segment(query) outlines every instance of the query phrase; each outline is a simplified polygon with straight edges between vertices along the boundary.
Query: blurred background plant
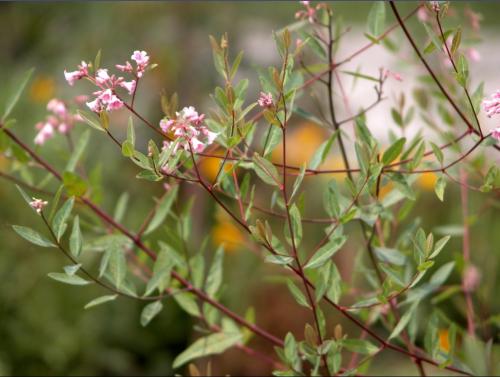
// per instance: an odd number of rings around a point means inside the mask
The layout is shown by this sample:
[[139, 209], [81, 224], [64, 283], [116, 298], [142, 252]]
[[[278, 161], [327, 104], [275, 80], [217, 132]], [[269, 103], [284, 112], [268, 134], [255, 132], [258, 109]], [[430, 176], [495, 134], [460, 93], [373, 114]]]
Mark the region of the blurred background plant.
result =
[[[217, 82], [208, 36], [228, 32], [233, 49], [246, 51], [240, 74], [258, 84], [256, 69], [279, 62], [271, 32], [289, 23], [297, 9], [297, 2], [227, 2], [108, 3], [32, 4], [0, 3], [0, 23], [6, 31], [0, 38], [0, 103], [4, 103], [14, 78], [31, 67], [37, 67], [33, 79], [15, 111], [18, 132], [28, 141], [35, 136], [34, 124], [45, 116], [45, 104], [53, 97], [70, 98], [76, 93], [64, 83], [63, 70], [73, 67], [84, 57], [91, 58], [101, 48], [104, 63], [125, 60], [133, 49], [146, 49], [160, 67], [146, 76], [140, 86], [149, 88], [138, 97], [138, 106], [153, 119], [161, 119], [159, 96], [162, 89], [178, 92], [180, 98], [206, 111], [212, 104], [208, 94]], [[58, 284], [46, 277], [47, 272], [59, 269], [62, 263], [61, 256], [53, 251], [41, 250], [22, 241], [11, 231], [10, 224], [32, 225], [36, 221], [11, 184], [4, 180], [0, 184], [0, 340], [0, 375], [172, 375], [172, 359], [192, 341], [192, 321], [175, 305], [167, 305], [158, 318], [145, 328], [141, 327], [138, 320], [142, 306], [139, 302], [120, 300], [113, 304], [83, 311], [83, 305], [96, 295], [97, 288], [78, 289]], [[300, 323], [308, 313], [297, 308], [281, 283], [268, 278], [261, 281], [251, 278], [266, 275], [257, 271], [273, 269], [262, 265], [258, 258], [242, 249], [247, 248], [246, 235], [210, 203], [205, 196], [199, 196], [194, 233], [212, 232], [214, 244], [225, 243], [228, 268], [226, 297], [229, 306], [241, 312], [250, 305], [255, 306], [262, 328], [272, 328], [280, 337]], [[493, 232], [500, 227], [497, 201], [492, 209], [482, 212], [486, 199], [482, 194], [470, 193], [472, 238], [474, 263], [481, 267], [482, 281], [476, 297], [482, 310], [478, 314], [489, 321], [488, 330], [497, 341], [500, 318], [490, 315], [499, 311], [497, 270], [500, 256], [500, 232]], [[112, 210], [118, 198], [125, 189], [131, 197], [128, 214], [123, 220], [126, 225], [138, 227], [150, 204], [150, 197], [161, 193], [157, 185], [145, 183], [130, 185], [130, 179], [137, 174], [132, 164], [118, 164], [116, 152], [104, 138], [95, 138], [88, 154], [93, 166], [103, 160], [101, 178], [106, 189], [101, 198], [102, 205]], [[419, 216], [426, 228], [444, 234], [455, 233], [449, 246], [459, 267], [461, 262], [461, 213], [459, 188], [449, 185], [446, 203], [438, 202], [434, 194], [435, 174], [420, 175], [418, 186], [422, 189], [418, 208], [413, 209], [412, 216]], [[483, 14], [483, 42], [477, 47], [485, 59], [471, 67], [472, 75], [479, 81], [494, 72], [500, 58], [497, 15], [500, 5], [495, 3], [474, 4], [474, 9]], [[298, 165], [309, 159], [324, 139], [323, 129], [304, 121], [290, 134], [291, 164]], [[215, 373], [246, 374], [267, 374], [268, 368], [241, 356], [236, 350], [217, 357]], [[342, 16], [346, 24], [362, 32], [370, 4], [331, 3], [332, 8]], [[387, 358], [391, 357], [391, 374], [406, 374], [415, 372], [407, 360], [392, 354], [378, 359], [372, 370], [387, 373]], [[456, 299], [441, 310], [458, 323], [464, 323], [462, 300]], [[202, 162], [202, 173], [213, 179], [218, 167], [213, 158]], [[117, 114], [113, 121], [117, 136], [125, 137], [126, 116]], [[352, 273], [352, 264], [347, 258], [338, 258], [341, 275], [348, 278]], [[53, 140], [54, 160], [65, 154], [65, 140]], [[486, 93], [500, 86], [498, 67], [495, 75], [487, 84]], [[324, 164], [334, 168], [341, 167], [340, 159], [334, 156]], [[460, 284], [460, 273], [455, 273], [448, 282], [451, 286]], [[403, 88], [394, 85], [389, 93], [395, 98]], [[368, 66], [364, 57], [350, 67]], [[259, 89], [255, 84], [249, 91], [256, 97]], [[401, 4], [402, 13], [415, 4]], [[9, 161], [0, 159], [0, 173]], [[388, 64], [382, 60], [371, 71]], [[278, 149], [272, 156], [278, 161], [281, 157]], [[442, 335], [442, 347], [447, 348], [446, 336]], [[454, 9], [464, 9], [464, 4], [453, 4]], [[147, 138], [148, 131], [143, 129], [139, 137]], [[348, 333], [351, 326], [339, 319]], [[375, 55], [380, 59], [393, 59], [383, 55]], [[266, 290], [258, 289], [266, 283]]]

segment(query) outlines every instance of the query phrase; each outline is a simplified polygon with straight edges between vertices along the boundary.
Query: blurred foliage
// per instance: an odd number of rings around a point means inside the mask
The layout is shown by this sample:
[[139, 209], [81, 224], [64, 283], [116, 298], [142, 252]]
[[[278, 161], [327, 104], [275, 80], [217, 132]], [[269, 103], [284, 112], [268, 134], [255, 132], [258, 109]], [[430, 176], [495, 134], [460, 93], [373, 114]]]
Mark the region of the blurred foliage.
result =
[[[12, 77], [32, 66], [36, 67], [35, 77], [16, 110], [17, 128], [27, 141], [34, 136], [34, 124], [45, 115], [45, 102], [54, 96], [61, 98], [75, 93], [64, 83], [62, 71], [66, 68], [72, 69], [82, 58], [91, 59], [102, 48], [104, 65], [125, 60], [134, 49], [145, 49], [160, 66], [140, 84], [151, 89], [140, 94], [139, 105], [153, 120], [160, 117], [159, 94], [162, 89], [178, 92], [181, 99], [189, 99], [190, 103], [211, 104], [208, 94], [216, 82], [208, 36], [228, 32], [234, 49], [254, 48], [251, 57], [242, 63], [243, 74], [254, 75], [252, 56], [263, 55], [264, 63], [272, 63], [277, 57], [271, 45], [253, 45], [249, 38], [255, 32], [271, 41], [271, 32], [290, 22], [297, 7], [295, 2], [199, 2], [138, 3], [89, 2], [46, 4], [0, 3], [0, 23], [5, 31], [0, 38], [0, 103], [4, 103], [8, 90], [3, 89]], [[0, 281], [0, 375], [171, 375], [171, 361], [189, 344], [192, 322], [172, 303], [145, 329], [139, 323], [140, 303], [120, 299], [114, 304], [83, 311], [83, 305], [100, 293], [96, 287], [79, 290], [56, 283], [46, 278], [47, 272], [61, 269], [63, 259], [53, 250], [40, 250], [22, 241], [11, 231], [10, 224], [38, 225], [13, 186], [5, 181], [0, 182]], [[216, 242], [226, 242], [231, 266], [226, 280], [232, 282], [227, 289], [231, 307], [240, 312], [251, 302], [262, 309], [259, 321], [264, 328], [274, 328], [280, 336], [293, 328], [293, 318], [282, 318], [283, 308], [293, 306], [291, 299], [282, 297], [282, 287], [274, 284], [263, 296], [257, 296], [252, 286], [245, 296], [241, 294], [241, 283], [258, 275], [258, 261], [250, 252], [240, 253], [239, 245], [244, 236], [200, 195], [196, 200], [203, 205], [195, 229], [206, 229], [215, 220], [214, 238]], [[103, 161], [111, 161], [102, 165], [106, 188], [102, 204], [110, 210], [125, 187], [133, 199], [124, 223], [136, 229], [152, 203], [149, 197], [161, 194], [153, 184], [128, 185], [136, 170], [129, 164], [116, 165], [115, 153], [104, 138], [94, 138], [92, 152], [88, 153], [94, 166]], [[497, 275], [499, 255], [500, 233], [491, 231], [500, 227], [497, 208], [471, 217], [475, 263], [483, 269], [483, 285], [478, 293], [479, 301], [488, 303], [491, 313], [498, 312], [500, 304], [495, 293], [499, 286]], [[458, 224], [461, 218], [460, 207], [449, 203], [460, 201], [457, 187], [447, 189], [448, 200], [444, 204], [436, 201], [433, 191], [435, 176], [423, 175], [419, 182], [424, 198], [411, 216], [420, 216], [427, 229]], [[308, 159], [322, 139], [321, 131], [310, 127], [297, 129], [290, 143], [301, 153], [293, 156], [296, 164]], [[224, 361], [232, 374], [263, 371], [232, 350]], [[368, 7], [341, 3], [333, 6], [350, 22], [364, 22]], [[487, 12], [493, 5], [481, 3], [474, 8], [484, 13], [484, 26], [497, 22], [495, 12]], [[118, 136], [125, 135], [124, 120], [117, 116], [112, 122]], [[465, 318], [456, 318], [458, 311], [452, 304], [442, 310], [459, 323], [465, 323]], [[450, 245], [460, 266], [460, 237], [455, 237]], [[485, 201], [480, 194], [471, 194], [471, 208], [481, 208]], [[339, 260], [344, 275], [352, 273], [349, 261]], [[207, 162], [203, 172], [213, 177], [214, 167]], [[337, 167], [340, 161], [330, 160], [326, 165]], [[459, 274], [455, 275], [451, 283], [459, 283]], [[256, 287], [263, 282], [251, 281]], [[487, 318], [489, 313], [478, 313]], [[393, 364], [399, 368], [398, 359]]]

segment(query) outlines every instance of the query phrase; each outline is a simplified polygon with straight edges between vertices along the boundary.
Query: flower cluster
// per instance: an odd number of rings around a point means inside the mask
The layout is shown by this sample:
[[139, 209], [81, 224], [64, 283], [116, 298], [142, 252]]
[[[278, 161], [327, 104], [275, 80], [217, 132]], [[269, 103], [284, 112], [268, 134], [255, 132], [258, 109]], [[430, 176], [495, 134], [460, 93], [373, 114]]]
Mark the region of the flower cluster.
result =
[[108, 73], [108, 69], [100, 68], [92, 75], [89, 74], [89, 64], [82, 62], [77, 71], [70, 72], [64, 71], [65, 77], [69, 84], [73, 85], [75, 81], [79, 80], [86, 77], [100, 89], [92, 94], [96, 96], [93, 100], [86, 103], [90, 110], [97, 113], [104, 111], [112, 111], [117, 110], [123, 107], [124, 103], [116, 94], [116, 89], [120, 87], [126, 90], [130, 96], [135, 93], [138, 78], [142, 77], [149, 64], [150, 59], [148, 55], [145, 51], [134, 51], [130, 58], [135, 62], [135, 67], [128, 61], [123, 65], [116, 65], [117, 69], [123, 72], [130, 73], [135, 78], [127, 82], [123, 77]]
[[43, 201], [42, 199], [38, 199], [33, 197], [32, 199], [33, 199], [29, 204], [39, 215], [43, 209], [48, 203], [47, 201]]
[[[193, 152], [198, 153], [203, 151], [208, 145], [212, 144], [217, 136], [217, 134], [209, 130], [203, 123], [205, 118], [204, 114], [198, 114], [194, 107], [190, 106], [191, 107], [184, 107], [180, 112], [176, 112], [176, 119], [167, 119], [165, 118], [160, 121], [160, 126], [163, 132], [168, 133], [172, 133], [179, 140], [179, 144], [186, 150], [192, 149]], [[169, 143], [165, 141], [165, 147], [169, 145]]]
[[500, 114], [500, 90], [498, 90], [490, 96], [490, 99], [484, 99], [482, 103], [488, 117], [492, 117], [493, 115]]
[[[81, 117], [77, 114], [70, 112], [66, 104], [62, 101], [56, 98], [49, 100], [47, 106], [47, 110], [51, 112], [51, 114], [47, 116], [45, 122], [38, 122], [35, 126], [38, 132], [34, 140], [35, 144], [42, 145], [54, 136], [56, 131], [62, 134], [68, 133], [73, 127], [75, 122], [82, 121]], [[82, 98], [77, 98], [78, 102]]]
[[271, 93], [267, 93], [261, 92], [258, 101], [257, 101], [259, 105], [260, 106], [264, 108], [270, 108], [273, 104], [273, 97]]
[[310, 1], [301, 1], [300, 3], [305, 6], [305, 10], [297, 11], [295, 14], [295, 18], [298, 19], [308, 19], [310, 23], [315, 23], [316, 9], [314, 8], [310, 5]]

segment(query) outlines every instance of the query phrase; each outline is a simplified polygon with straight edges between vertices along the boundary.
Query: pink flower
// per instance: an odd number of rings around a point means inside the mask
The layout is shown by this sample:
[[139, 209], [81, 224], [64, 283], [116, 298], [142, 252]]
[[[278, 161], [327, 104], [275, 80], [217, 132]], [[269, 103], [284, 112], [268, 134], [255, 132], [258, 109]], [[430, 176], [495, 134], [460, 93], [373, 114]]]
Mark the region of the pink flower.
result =
[[83, 76], [81, 75], [80, 71], [76, 71], [68, 72], [65, 70], [64, 71], [65, 78], [69, 85], [72, 86], [74, 85], [75, 81], [80, 80]]
[[299, 19], [303, 19], [307, 18], [311, 24], [315, 22], [315, 18], [316, 10], [310, 5], [310, 1], [301, 1], [300, 3], [306, 8], [305, 10], [297, 11], [295, 14], [295, 18]]
[[65, 116], [67, 112], [67, 109], [65, 105], [61, 100], [54, 98], [49, 101], [47, 105], [47, 109], [57, 115], [61, 116]]
[[135, 61], [138, 65], [142, 66], [146, 66], [149, 62], [149, 58], [148, 54], [144, 51], [140, 51], [136, 50], [137, 51], [134, 51], [131, 57], [131, 59]]
[[481, 274], [478, 268], [473, 265], [470, 265], [465, 268], [463, 275], [462, 282], [463, 290], [466, 292], [472, 292], [476, 290], [479, 285], [481, 278]]
[[498, 90], [493, 94], [491, 95], [490, 99], [484, 99], [482, 102], [484, 109], [485, 110], [488, 117], [490, 117], [497, 114], [500, 114], [500, 90]]
[[429, 19], [429, 17], [427, 9], [426, 10], [425, 6], [421, 6], [418, 10], [417, 14], [417, 18], [422, 22], [427, 22]]
[[128, 91], [129, 94], [132, 95], [134, 93], [136, 85], [136, 81], [134, 80], [130, 80], [132, 81], [121, 81], [119, 85]]
[[261, 92], [258, 101], [257, 101], [259, 105], [260, 106], [264, 108], [268, 108], [272, 106], [273, 104], [273, 98], [271, 93], [267, 93]]
[[167, 133], [170, 129], [175, 123], [175, 121], [173, 120], [162, 119], [160, 122], [160, 128], [161, 128], [163, 132]]
[[110, 77], [107, 69], [99, 69], [97, 72], [96, 77], [96, 81], [99, 85], [103, 85], [110, 80]]
[[478, 62], [481, 60], [481, 56], [480, 54], [476, 49], [471, 47], [466, 50], [466, 53], [470, 60], [474, 62]]
[[123, 108], [123, 103], [119, 98], [114, 95], [113, 95], [109, 101], [107, 103], [106, 111], [112, 111], [120, 109], [122, 106]]
[[103, 111], [103, 106], [101, 102], [97, 97], [95, 100], [90, 102], [86, 102], [87, 107], [92, 111], [96, 113], [101, 113], [99, 112]]
[[493, 130], [492, 129], [491, 136], [492, 137], [498, 141], [500, 141], [500, 127], [498, 127]]
[[[203, 123], [205, 118], [205, 114], [199, 114], [194, 107], [189, 106], [176, 113], [177, 119], [162, 119], [160, 122], [160, 126], [163, 132], [173, 132], [174, 136], [178, 139], [174, 152], [177, 150], [178, 144], [186, 150], [190, 149], [196, 153], [202, 152], [206, 147], [214, 142], [217, 136], [217, 133], [211, 132]], [[170, 147], [170, 142], [164, 142], [163, 149]]]
[[383, 75], [384, 80], [388, 78], [390, 76], [396, 80], [402, 82], [403, 80], [402, 76], [399, 73], [391, 71], [387, 69], [385, 69]]
[[53, 125], [49, 122], [43, 123], [41, 122], [36, 125], [36, 128], [40, 130], [39, 131], [34, 140], [35, 145], [42, 145], [48, 140], [53, 137], [54, 133], [54, 129]]
[[64, 72], [65, 78], [69, 85], [73, 86], [75, 81], [79, 80], [84, 77], [88, 75], [88, 64], [85, 62], [83, 60], [79, 66], [77, 71], [67, 72], [65, 69]]
[[47, 201], [43, 201], [42, 199], [38, 199], [33, 197], [32, 199], [34, 199], [28, 204], [34, 209], [35, 209], [38, 214], [40, 214], [43, 209], [48, 203]]
[[440, 6], [439, 1], [431, 1], [429, 2], [431, 6], [431, 7], [434, 12], [439, 12], [440, 10]]
[[132, 72], [133, 70], [133, 68], [129, 61], [127, 61], [125, 65], [115, 65], [115, 67], [119, 70], [123, 72]]

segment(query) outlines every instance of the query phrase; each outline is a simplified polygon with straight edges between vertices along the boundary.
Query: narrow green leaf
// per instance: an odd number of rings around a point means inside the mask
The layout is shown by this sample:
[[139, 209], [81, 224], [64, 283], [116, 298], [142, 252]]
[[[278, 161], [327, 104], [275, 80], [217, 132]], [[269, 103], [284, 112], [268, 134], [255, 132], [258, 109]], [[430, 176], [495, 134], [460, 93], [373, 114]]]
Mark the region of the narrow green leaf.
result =
[[12, 225], [15, 232], [28, 241], [36, 245], [43, 247], [55, 247], [57, 246], [40, 234], [32, 229], [27, 227], [16, 225]]
[[63, 235], [67, 227], [66, 223], [70, 215], [73, 208], [74, 202], [74, 197], [69, 198], [57, 212], [54, 217], [52, 224], [53, 231], [56, 236], [58, 242]]
[[342, 235], [331, 240], [326, 244], [319, 249], [317, 251], [311, 258], [308, 263], [304, 267], [304, 269], [314, 269], [319, 267], [323, 265], [334, 256], [336, 252], [343, 246], [347, 239], [348, 238]]
[[109, 252], [109, 270], [112, 280], [118, 290], [121, 288], [125, 279], [127, 272], [127, 263], [125, 254], [123, 248], [122, 244], [118, 242], [112, 242], [107, 252]]
[[122, 144], [121, 149], [122, 151], [122, 155], [125, 157], [130, 157], [134, 156], [135, 152], [135, 149], [133, 145], [129, 140], [125, 140]]
[[3, 115], [2, 116], [2, 123], [5, 122], [5, 121], [12, 111], [16, 105], [19, 100], [21, 95], [30, 79], [34, 71], [34, 68], [32, 68], [25, 73], [24, 72], [21, 82], [15, 87], [17, 88], [13, 95], [10, 98], [10, 99], [7, 104]]
[[385, 7], [385, 2], [381, 1], [377, 1], [373, 3], [373, 4], [369, 13], [367, 22], [368, 28], [368, 32], [373, 36], [378, 36], [382, 34], [384, 30], [385, 26], [385, 20], [386, 16]]
[[172, 367], [176, 369], [190, 361], [205, 356], [223, 353], [225, 351], [241, 341], [241, 333], [218, 333], [212, 334], [197, 340], [192, 344], [174, 360]]
[[298, 208], [295, 204], [293, 204], [290, 209], [290, 219], [292, 227], [293, 237], [295, 245], [296, 248], [300, 245], [302, 238], [303, 231], [302, 227], [301, 216], [300, 212]]
[[310, 308], [310, 306], [305, 296], [302, 292], [292, 281], [288, 279], [287, 281], [287, 285], [292, 295], [298, 304], [299, 304], [305, 307]]
[[96, 119], [95, 115], [87, 111], [79, 110], [77, 110], [77, 114], [82, 118], [84, 122], [93, 128], [102, 132], [105, 132], [100, 123], [100, 120]]
[[452, 57], [454, 56], [460, 45], [461, 41], [461, 39], [462, 31], [460, 27], [458, 27], [453, 37], [450, 54], [451, 52]]
[[372, 343], [368, 341], [360, 339], [345, 339], [343, 340], [342, 341], [342, 345], [350, 351], [353, 352], [363, 354], [372, 354], [378, 351], [378, 347], [376, 346]]
[[126, 212], [129, 199], [129, 195], [127, 192], [123, 192], [120, 196], [117, 202], [114, 213], [113, 217], [116, 222], [120, 223], [122, 220]]
[[398, 336], [404, 329], [407, 326], [419, 303], [419, 301], [416, 301], [404, 314], [400, 319], [388, 339], [392, 339]]
[[383, 155], [382, 160], [382, 162], [386, 165], [387, 165], [396, 159], [401, 153], [406, 142], [406, 138], [400, 138], [387, 149]]
[[117, 294], [113, 295], [107, 295], [99, 297], [91, 301], [84, 306], [84, 309], [88, 309], [105, 303], [115, 300], [118, 296]]
[[162, 248], [159, 253], [155, 262], [153, 269], [153, 274], [147, 285], [145, 295], [146, 296], [152, 293], [156, 288], [160, 294], [165, 291], [169, 284], [171, 279], [171, 271], [175, 263], [170, 254], [167, 248]]
[[159, 301], [155, 301], [155, 302], [149, 304], [144, 307], [141, 313], [141, 315], [140, 322], [143, 327], [147, 326], [152, 319], [157, 315], [160, 313], [163, 308], [163, 304]]
[[49, 273], [48, 276], [53, 279], [60, 282], [71, 285], [76, 285], [81, 286], [90, 284], [93, 282], [84, 279], [80, 277], [77, 275], [69, 275], [65, 273]]
[[440, 176], [436, 182], [435, 187], [435, 192], [438, 198], [441, 202], [443, 202], [446, 185], [446, 181], [444, 177], [442, 176]]
[[255, 153], [253, 159], [254, 165], [254, 169], [256, 173], [265, 183], [276, 186], [281, 186], [280, 181], [279, 174], [276, 168], [270, 161], [266, 159], [261, 157], [258, 153]]
[[82, 235], [79, 222], [79, 217], [78, 215], [74, 217], [72, 231], [70, 236], [69, 245], [71, 254], [76, 258], [78, 258], [81, 252], [83, 244], [82, 239]]
[[206, 280], [206, 284], [205, 291], [210, 297], [215, 297], [216, 294], [221, 286], [223, 274], [223, 263], [224, 251], [223, 247], [219, 247], [216, 252], [210, 269], [207, 276]]
[[315, 169], [317, 168], [324, 162], [330, 151], [334, 141], [337, 137], [338, 136], [338, 132], [334, 132], [326, 141], [322, 143], [318, 149], [316, 151], [310, 161], [309, 166], [310, 169]]
[[154, 215], [145, 232], [143, 233], [146, 235], [150, 233], [159, 227], [163, 223], [169, 212], [173, 203], [177, 196], [178, 190], [178, 186], [174, 186], [164, 197], [162, 201], [159, 203]]
[[90, 130], [85, 130], [79, 138], [77, 143], [66, 166], [65, 171], [73, 172], [77, 164], [84, 152], [88, 145], [90, 138]]
[[435, 259], [433, 258], [437, 257], [449, 240], [450, 240], [451, 236], [450, 237], [449, 235], [442, 238], [436, 242], [434, 249], [432, 253], [429, 257], [431, 259]]

